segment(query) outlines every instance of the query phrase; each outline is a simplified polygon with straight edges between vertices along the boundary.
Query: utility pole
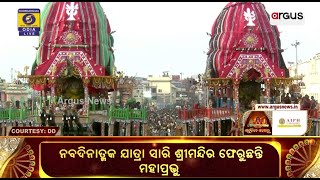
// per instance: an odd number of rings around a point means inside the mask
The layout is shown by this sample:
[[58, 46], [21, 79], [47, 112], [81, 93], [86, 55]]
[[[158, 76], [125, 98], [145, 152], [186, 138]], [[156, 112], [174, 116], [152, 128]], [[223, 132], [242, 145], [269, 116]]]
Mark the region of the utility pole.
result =
[[13, 68], [11, 68], [11, 83], [13, 83], [14, 77], [13, 72]]

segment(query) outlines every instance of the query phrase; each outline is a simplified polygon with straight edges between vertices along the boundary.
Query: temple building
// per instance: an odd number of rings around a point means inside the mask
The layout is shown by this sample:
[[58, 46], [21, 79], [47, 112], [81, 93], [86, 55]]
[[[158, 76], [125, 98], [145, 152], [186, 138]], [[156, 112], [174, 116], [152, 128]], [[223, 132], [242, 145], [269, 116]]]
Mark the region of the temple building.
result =
[[30, 98], [30, 90], [28, 86], [24, 83], [23, 83], [19, 80], [13, 80], [15, 81], [11, 83], [7, 83], [4, 79], [1, 79], [0, 84], [0, 103], [2, 108], [7, 108], [11, 103], [11, 107], [16, 108], [21, 108], [21, 106], [25, 107], [28, 105], [27, 103]]

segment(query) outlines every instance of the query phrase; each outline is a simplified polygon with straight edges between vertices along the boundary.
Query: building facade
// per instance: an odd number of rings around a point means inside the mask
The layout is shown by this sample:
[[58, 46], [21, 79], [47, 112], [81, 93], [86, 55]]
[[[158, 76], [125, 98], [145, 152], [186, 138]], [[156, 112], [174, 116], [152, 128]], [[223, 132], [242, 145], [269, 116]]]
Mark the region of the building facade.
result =
[[135, 77], [136, 84], [137, 84], [133, 89], [132, 97], [137, 101], [135, 102], [140, 102], [142, 104], [148, 105], [150, 101], [152, 96], [151, 95], [151, 90], [149, 86], [149, 82], [148, 82], [147, 78], [137, 77]]
[[0, 79], [0, 102], [5, 101], [6, 101], [6, 99], [5, 90], [7, 85], [5, 80], [1, 78]]
[[176, 97], [177, 87], [172, 84], [172, 77], [167, 74], [169, 73], [164, 73], [164, 75], [159, 77], [154, 76], [150, 76], [146, 79], [149, 81], [149, 87], [152, 87], [151, 92], [152, 94], [156, 94], [156, 98], [152, 98], [152, 103], [156, 105], [159, 108], [163, 108], [167, 106], [168, 105], [174, 105], [176, 102]]
[[303, 76], [303, 80], [302, 80], [305, 85], [301, 87], [301, 93], [304, 97], [304, 95], [309, 95], [309, 97], [314, 96], [315, 100], [319, 100], [320, 96], [320, 77], [319, 79], [320, 71], [320, 52], [313, 57], [309, 60], [302, 63], [298, 63], [297, 66], [292, 66], [289, 68], [290, 72], [290, 76], [293, 77], [295, 76], [295, 71], [297, 68], [297, 75], [301, 75]]
[[16, 80], [12, 83], [6, 83], [6, 81], [5, 80], [0, 78], [0, 100], [1, 108], [7, 108], [11, 103], [12, 107], [20, 108], [23, 104], [24, 107], [28, 105], [28, 101], [31, 97], [31, 91], [27, 84], [23, 83], [19, 80]]

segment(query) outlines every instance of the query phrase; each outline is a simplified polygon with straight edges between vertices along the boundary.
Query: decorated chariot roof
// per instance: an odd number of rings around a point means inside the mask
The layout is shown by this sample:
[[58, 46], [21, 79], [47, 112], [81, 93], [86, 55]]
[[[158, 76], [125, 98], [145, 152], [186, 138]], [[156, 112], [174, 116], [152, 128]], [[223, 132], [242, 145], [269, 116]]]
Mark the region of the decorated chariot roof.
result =
[[284, 62], [282, 55], [280, 36], [277, 26], [271, 25], [270, 22], [269, 15], [262, 3], [258, 2], [230, 2], [225, 7], [214, 22], [211, 32], [211, 38], [209, 42], [209, 48], [207, 62], [206, 74], [207, 78], [224, 78], [241, 79], [244, 74], [253, 70], [259, 73], [261, 78], [289, 77], [289, 72]]
[[49, 2], [41, 13], [41, 27], [39, 44], [35, 61], [32, 68], [32, 75], [37, 75], [60, 76], [68, 67], [71, 64], [77, 69], [81, 77], [104, 76], [113, 75], [114, 69], [113, 39], [110, 24], [99, 2]]

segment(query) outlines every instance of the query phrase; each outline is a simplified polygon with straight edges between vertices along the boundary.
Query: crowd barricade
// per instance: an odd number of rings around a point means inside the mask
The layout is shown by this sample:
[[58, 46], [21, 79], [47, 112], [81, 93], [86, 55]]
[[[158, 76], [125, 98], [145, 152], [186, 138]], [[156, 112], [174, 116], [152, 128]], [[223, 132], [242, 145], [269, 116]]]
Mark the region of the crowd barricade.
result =
[[232, 113], [232, 109], [230, 108], [200, 108], [198, 109], [179, 109], [178, 112], [178, 118], [181, 120], [201, 119], [205, 118], [212, 119], [226, 119], [231, 117]]

